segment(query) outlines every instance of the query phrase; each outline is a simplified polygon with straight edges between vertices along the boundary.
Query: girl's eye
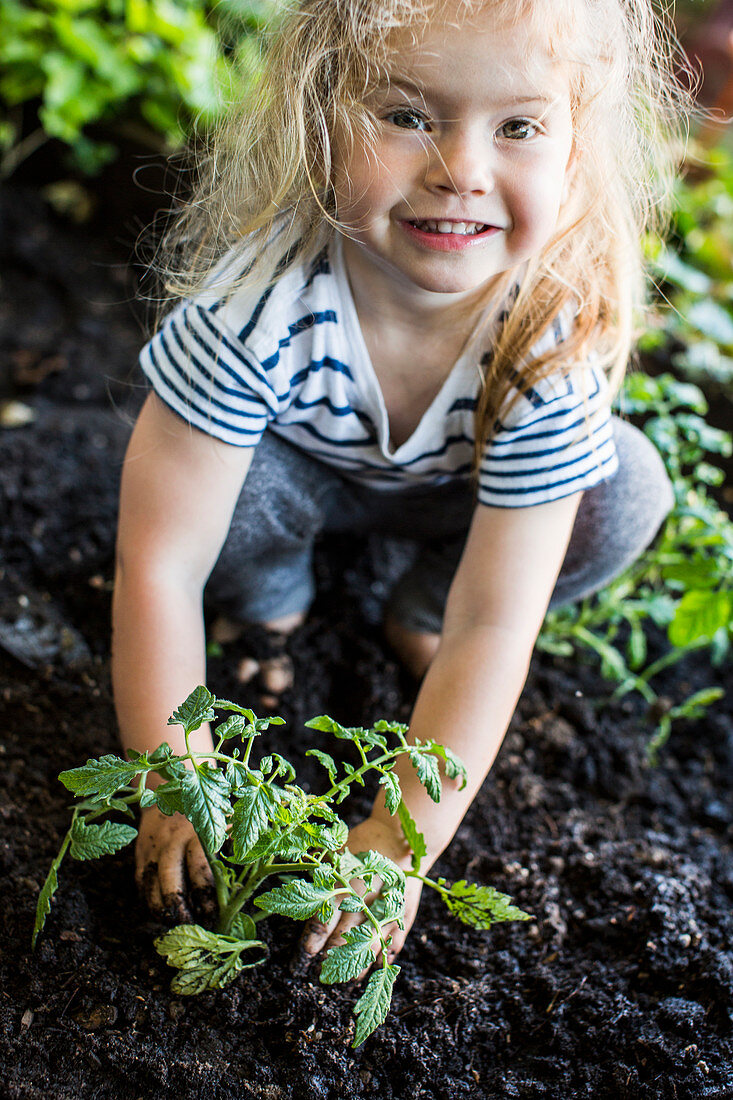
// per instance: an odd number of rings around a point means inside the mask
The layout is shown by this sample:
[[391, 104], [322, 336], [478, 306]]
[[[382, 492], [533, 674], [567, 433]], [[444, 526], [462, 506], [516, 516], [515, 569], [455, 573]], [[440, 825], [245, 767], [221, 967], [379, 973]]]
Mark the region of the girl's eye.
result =
[[389, 113], [386, 117], [391, 123], [401, 129], [426, 131], [430, 129], [428, 121], [424, 116], [414, 109], [410, 108], [397, 108]]
[[540, 131], [540, 127], [529, 119], [519, 118], [506, 121], [500, 128], [501, 136], [513, 140], [525, 140], [536, 136]]

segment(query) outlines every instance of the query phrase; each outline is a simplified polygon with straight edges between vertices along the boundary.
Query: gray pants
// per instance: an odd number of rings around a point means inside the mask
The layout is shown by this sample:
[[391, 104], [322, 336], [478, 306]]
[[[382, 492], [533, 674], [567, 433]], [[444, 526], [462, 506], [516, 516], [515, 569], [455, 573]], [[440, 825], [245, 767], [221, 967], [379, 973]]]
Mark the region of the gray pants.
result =
[[[377, 535], [377, 570], [386, 592], [388, 610], [409, 629], [439, 633], [447, 594], [460, 558], [475, 505], [472, 486], [464, 483], [384, 493], [357, 485], [267, 431], [258, 445], [233, 516], [229, 534], [207, 587], [207, 596], [221, 611], [241, 621], [260, 622], [308, 609], [314, 597], [312, 546], [319, 535], [351, 533], [356, 539]], [[619, 473], [584, 494], [550, 607], [577, 601], [599, 589], [633, 562], [651, 541], [673, 503], [671, 487], [659, 455], [647, 438], [633, 426], [614, 418], [614, 433], [619, 459]]]

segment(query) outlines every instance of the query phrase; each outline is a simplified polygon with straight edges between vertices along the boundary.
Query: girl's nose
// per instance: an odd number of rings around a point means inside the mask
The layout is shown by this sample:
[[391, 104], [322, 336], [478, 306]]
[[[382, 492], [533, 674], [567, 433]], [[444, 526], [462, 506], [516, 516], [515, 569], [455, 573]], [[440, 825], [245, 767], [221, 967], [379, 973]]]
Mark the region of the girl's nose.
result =
[[491, 147], [484, 134], [478, 135], [474, 129], [457, 127], [435, 140], [429, 153], [429, 161], [425, 183], [429, 190], [446, 191], [460, 195], [489, 193], [495, 187], [491, 161]]

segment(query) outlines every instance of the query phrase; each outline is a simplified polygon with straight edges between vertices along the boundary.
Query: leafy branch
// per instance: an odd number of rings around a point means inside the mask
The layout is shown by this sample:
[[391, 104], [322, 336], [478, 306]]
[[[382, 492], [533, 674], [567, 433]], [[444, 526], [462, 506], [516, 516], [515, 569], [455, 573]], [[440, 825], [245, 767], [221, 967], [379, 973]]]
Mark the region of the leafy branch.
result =
[[[326, 923], [338, 911], [363, 913], [363, 922], [345, 933], [345, 943], [328, 951], [319, 978], [325, 984], [351, 981], [381, 957], [354, 1009], [357, 1020], [354, 1046], [359, 1046], [386, 1017], [399, 967], [387, 962], [391, 926], [403, 927], [406, 877], [416, 877], [437, 892], [453, 915], [471, 927], [487, 929], [495, 922], [530, 918], [492, 887], [422, 877], [419, 865], [428, 848], [404, 801], [394, 764], [405, 755], [433, 801], [441, 800], [441, 772], [465, 785], [465, 767], [450, 749], [433, 741], [407, 741], [407, 726], [381, 721], [370, 727], [345, 727], [324, 714], [305, 725], [351, 743], [360, 759], [358, 767], [314, 747], [308, 751], [324, 768], [330, 785], [323, 794], [310, 794], [295, 783], [295, 768], [274, 751], [252, 763], [254, 741], [282, 718], [259, 718], [249, 709], [216, 697], [202, 686], [196, 688], [168, 720], [184, 729], [186, 751], [176, 756], [166, 742], [151, 753], [131, 752], [129, 761], [110, 754], [60, 774], [59, 779], [81, 801], [74, 807], [71, 824], [38, 898], [33, 945], [44, 926], [58, 882], [58, 870], [65, 856], [84, 860], [114, 853], [134, 839], [137, 829], [115, 818], [133, 815], [134, 809], [155, 806], [164, 814], [182, 813], [194, 827], [212, 871], [218, 900], [218, 918], [215, 931], [196, 924], [176, 926], [154, 942], [157, 950], [177, 972], [171, 983], [175, 993], [189, 995], [226, 986], [245, 968], [263, 964], [268, 948], [257, 932], [257, 923], [275, 913], [300, 921], [315, 917]], [[355, 785], [363, 785], [367, 772], [378, 775], [389, 813], [397, 814], [413, 857], [411, 870], [406, 872], [376, 850], [354, 853], [346, 847], [350, 830], [335, 811]], [[215, 727], [211, 752], [195, 752], [189, 736], [205, 722], [214, 722], [221, 711], [228, 716]], [[147, 786], [151, 774], [159, 778], [157, 786]], [[376, 895], [368, 904], [362, 891]]]

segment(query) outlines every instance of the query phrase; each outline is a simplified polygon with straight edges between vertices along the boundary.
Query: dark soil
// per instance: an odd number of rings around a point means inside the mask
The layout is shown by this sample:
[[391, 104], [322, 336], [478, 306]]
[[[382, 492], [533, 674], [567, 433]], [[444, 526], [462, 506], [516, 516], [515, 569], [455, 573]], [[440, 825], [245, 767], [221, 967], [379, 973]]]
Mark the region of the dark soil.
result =
[[[354, 989], [326, 988], [291, 969], [299, 929], [284, 919], [271, 923], [272, 965], [242, 977], [224, 991], [188, 1000], [169, 993], [170, 972], [152, 946], [161, 926], [151, 920], [134, 889], [132, 850], [98, 863], [66, 863], [46, 931], [35, 954], [28, 951], [37, 895], [68, 822], [69, 799], [57, 772], [117, 747], [108, 666], [110, 583], [117, 482], [131, 416], [141, 397], [133, 367], [142, 329], [130, 305], [132, 279], [125, 265], [136, 226], [98, 214], [91, 233], [59, 221], [35, 192], [5, 191], [0, 212], [3, 300], [0, 309], [0, 389], [34, 409], [35, 422], [0, 432], [0, 754], [0, 921], [0, 1097], [4, 1100], [178, 1100], [396, 1098], [708, 1098], [733, 1097], [733, 885], [731, 780], [733, 776], [733, 722], [724, 701], [702, 721], [677, 726], [656, 770], [642, 762], [653, 724], [638, 699], [609, 703], [610, 690], [590, 664], [537, 657], [498, 761], [436, 871], [450, 879], [468, 876], [508, 892], [535, 920], [479, 933], [453, 922], [433, 896], [426, 897], [402, 955], [392, 1014], [359, 1051], [352, 1051]], [[292, 642], [298, 684], [280, 708], [289, 726], [272, 734], [273, 745], [296, 763], [308, 783], [318, 783], [302, 721], [325, 710], [347, 724], [408, 717], [414, 692], [382, 645], [374, 614], [378, 593], [365, 550], [342, 541], [319, 553], [320, 596], [310, 619]], [[663, 690], [674, 700], [723, 678], [700, 658], [671, 670]], [[211, 663], [210, 684], [220, 695], [242, 695], [229, 674], [239, 653], [234, 645]], [[366, 791], [346, 813], [355, 822], [369, 803]]]

